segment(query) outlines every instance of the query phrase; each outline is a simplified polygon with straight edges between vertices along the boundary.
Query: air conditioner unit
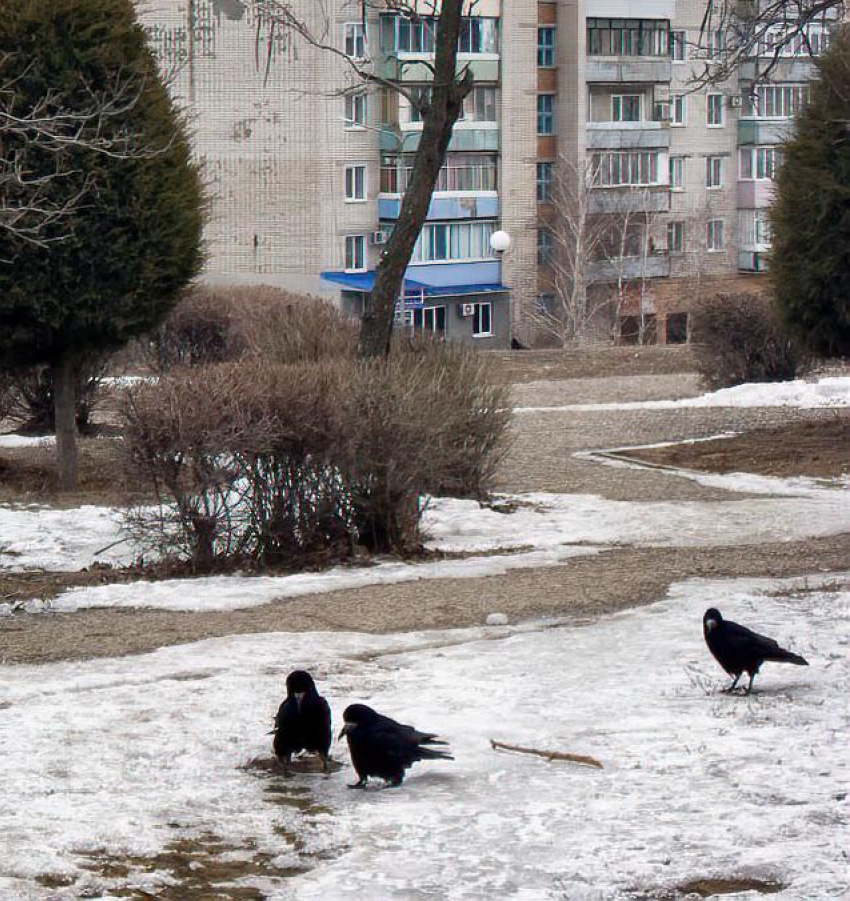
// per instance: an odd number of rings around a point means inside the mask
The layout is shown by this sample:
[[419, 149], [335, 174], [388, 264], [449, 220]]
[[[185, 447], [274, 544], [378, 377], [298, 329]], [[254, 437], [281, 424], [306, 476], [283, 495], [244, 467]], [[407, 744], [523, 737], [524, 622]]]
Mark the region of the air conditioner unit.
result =
[[731, 95], [729, 98], [729, 103], [730, 107], [735, 108], [741, 108], [743, 101], [743, 97], [740, 95]]
[[370, 235], [370, 243], [374, 246], [378, 246], [386, 244], [389, 238], [389, 233], [385, 230], [377, 230]]
[[475, 304], [471, 303], [463, 303], [458, 305], [459, 308], [458, 313], [463, 317], [469, 317], [474, 315], [475, 309]]

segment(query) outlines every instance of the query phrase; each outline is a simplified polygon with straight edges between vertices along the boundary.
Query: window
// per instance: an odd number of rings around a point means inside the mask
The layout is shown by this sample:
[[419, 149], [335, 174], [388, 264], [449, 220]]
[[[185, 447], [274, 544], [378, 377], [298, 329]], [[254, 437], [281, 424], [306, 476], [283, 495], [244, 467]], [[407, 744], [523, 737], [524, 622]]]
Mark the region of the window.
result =
[[490, 237], [495, 230], [495, 223], [492, 219], [483, 221], [440, 223], [429, 222], [424, 225], [413, 251], [411, 258], [412, 263], [484, 259], [490, 258], [494, 255], [490, 245]]
[[671, 109], [672, 115], [671, 124], [674, 126], [684, 126], [686, 123], [686, 96], [682, 94], [675, 94], [672, 99], [672, 105]]
[[537, 162], [537, 201], [541, 203], [546, 203], [551, 202], [553, 171], [553, 166], [552, 162]]
[[426, 333], [430, 333], [434, 335], [441, 336], [445, 335], [445, 306], [438, 306], [413, 310], [413, 326], [415, 330]]
[[673, 191], [682, 191], [684, 188], [684, 157], [670, 157], [669, 162], [669, 175], [670, 189]]
[[472, 90], [463, 100], [463, 107], [460, 119], [464, 121], [497, 122], [496, 101], [496, 88], [492, 86], [475, 86]]
[[710, 156], [706, 158], [706, 188], [718, 188], [722, 187], [723, 163], [723, 158], [719, 156]]
[[591, 56], [667, 56], [669, 52], [669, 22], [664, 20], [619, 19], [587, 18], [587, 54]]
[[344, 51], [346, 56], [355, 59], [364, 59], [366, 56], [366, 38], [364, 28], [362, 23], [344, 23]]
[[719, 252], [724, 250], [724, 221], [721, 219], [708, 220], [706, 234], [707, 250], [710, 252]]
[[490, 302], [474, 303], [473, 328], [473, 337], [483, 337], [492, 335], [492, 308]]
[[[382, 15], [380, 21], [381, 49], [388, 53], [397, 53], [431, 54], [435, 52], [437, 20], [434, 16], [415, 16]], [[499, 53], [498, 30], [498, 19], [490, 17], [473, 16], [461, 18], [458, 41], [458, 52], [465, 54], [495, 54]]]
[[[430, 103], [431, 97], [431, 86], [418, 86], [414, 85], [409, 88], [410, 94], [422, 104], [426, 104]], [[421, 108], [408, 101], [408, 122], [421, 122], [423, 117]], [[461, 116], [463, 119], [463, 110]]]
[[346, 128], [361, 128], [366, 126], [366, 103], [367, 101], [365, 92], [349, 93], [345, 97], [345, 110], [344, 115]]
[[535, 299], [535, 311], [547, 315], [552, 315], [555, 309], [556, 299], [555, 295], [551, 293], [540, 293]]
[[365, 269], [365, 236], [361, 235], [345, 236], [345, 259], [344, 268], [348, 271], [361, 271]]
[[349, 202], [358, 202], [366, 200], [366, 165], [353, 165], [345, 167], [345, 199]]
[[682, 221], [673, 221], [668, 223], [667, 228], [667, 248], [669, 254], [680, 254], [684, 252], [685, 223]]
[[676, 62], [686, 61], [687, 57], [686, 32], [683, 30], [671, 31], [670, 38], [670, 47], [672, 60]]
[[781, 162], [781, 149], [776, 146], [764, 146], [762, 147], [743, 147], [739, 149], [739, 178], [743, 180], [769, 180], [775, 178], [776, 171]]
[[766, 119], [791, 118], [805, 106], [809, 98], [809, 89], [807, 85], [795, 84], [770, 84], [757, 86], [756, 93], [745, 98], [743, 116], [750, 118], [762, 118]]
[[703, 49], [707, 58], [712, 59], [721, 55], [725, 49], [726, 45], [724, 29], [715, 29], [709, 31], [704, 35], [705, 41]]
[[641, 118], [641, 96], [637, 94], [630, 94], [626, 95], [612, 95], [612, 121], [619, 122], [638, 122]]
[[554, 67], [555, 47], [555, 28], [551, 26], [540, 26], [538, 30], [537, 61], [538, 67], [550, 68]]
[[458, 45], [458, 52], [471, 54], [490, 53], [498, 53], [498, 20], [494, 18], [489, 18], [477, 17], [465, 17], [461, 20]]
[[778, 57], [791, 58], [811, 55], [818, 56], [828, 48], [830, 38], [828, 27], [821, 23], [812, 23], [797, 32], [798, 24], [792, 21], [787, 24], [774, 24], [766, 29], [759, 42], [758, 56], [772, 58]]
[[765, 250], [769, 248], [771, 243], [771, 234], [768, 210], [761, 209], [756, 210], [739, 210], [739, 239], [741, 247], [757, 250]]
[[720, 127], [724, 125], [724, 94], [711, 93], [707, 95], [707, 125], [710, 127]]
[[594, 174], [594, 185], [598, 187], [614, 187], [638, 185], [642, 186], [659, 184], [659, 153], [655, 151], [611, 151], [592, 155], [591, 170]]
[[549, 135], [554, 133], [554, 95], [550, 94], [540, 94], [537, 98], [537, 133], [540, 135]]
[[551, 229], [545, 226], [539, 226], [537, 232], [537, 265], [544, 266], [551, 264], [553, 256], [554, 244], [553, 235]]

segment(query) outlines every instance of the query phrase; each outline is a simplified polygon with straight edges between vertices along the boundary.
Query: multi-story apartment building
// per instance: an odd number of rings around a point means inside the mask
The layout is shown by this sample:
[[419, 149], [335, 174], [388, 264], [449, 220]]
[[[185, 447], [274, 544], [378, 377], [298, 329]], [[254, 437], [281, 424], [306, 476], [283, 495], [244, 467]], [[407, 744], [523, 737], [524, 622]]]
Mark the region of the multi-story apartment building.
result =
[[[589, 284], [620, 283], [615, 323], [622, 335], [665, 341], [686, 340], [688, 306], [700, 293], [758, 284], [770, 238], [766, 214], [781, 141], [804, 98], [812, 67], [804, 40], [786, 48], [766, 80], [759, 76], [773, 50], [773, 36], [725, 82], [700, 85], [693, 80], [713, 54], [723, 53], [724, 33], [703, 28], [704, 0], [477, 0], [461, 31], [458, 64], [472, 69], [476, 83], [456, 128], [405, 283], [398, 316], [410, 326], [487, 347], [534, 339], [534, 313], [550, 303], [559, 281], [552, 276], [552, 226], [563, 212], [553, 200], [552, 184], [563, 170], [590, 173], [589, 204], [594, 215], [629, 220], [618, 254], [587, 263]], [[302, 4], [309, 28], [338, 54], [310, 46], [293, 33], [270, 25], [247, 0], [160, 0], [139, 10], [174, 92], [188, 108], [214, 200], [207, 236], [209, 278], [271, 281], [291, 288], [338, 296], [345, 308], [357, 313], [367, 301], [374, 271], [398, 214], [422, 127], [419, 113], [403, 93], [367, 88], [344, 57], [364, 64], [411, 95], [427, 93], [436, 30], [433, 18], [371, 9], [365, 23], [349, 0]], [[808, 42], [817, 52], [828, 40], [828, 21], [809, 29]], [[512, 245], [501, 257], [489, 243], [496, 230], [508, 232]]]

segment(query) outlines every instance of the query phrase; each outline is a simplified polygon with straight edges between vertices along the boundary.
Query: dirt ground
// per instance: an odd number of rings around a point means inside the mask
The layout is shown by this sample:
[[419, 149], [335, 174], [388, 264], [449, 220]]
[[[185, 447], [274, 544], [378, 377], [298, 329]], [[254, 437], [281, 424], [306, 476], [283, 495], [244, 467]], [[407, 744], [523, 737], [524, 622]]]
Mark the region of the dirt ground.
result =
[[[505, 612], [512, 621], [543, 617], [586, 617], [662, 598], [671, 582], [694, 576], [784, 576], [844, 570], [850, 555], [850, 534], [825, 539], [734, 547], [690, 548], [614, 548], [555, 567], [466, 580], [440, 579], [331, 592], [240, 610], [199, 614], [170, 611], [93, 609], [71, 614], [16, 615], [0, 619], [0, 663], [32, 663], [137, 653], [167, 645], [230, 634], [273, 631], [338, 630], [384, 632], [478, 625], [492, 612]], [[578, 451], [708, 437], [723, 432], [736, 432], [738, 437], [628, 453], [648, 462], [677, 468], [756, 472], [770, 475], [839, 478], [850, 470], [850, 414], [821, 411], [688, 408], [670, 411], [548, 412], [546, 406], [686, 396], [701, 393], [685, 348], [624, 349], [568, 355], [526, 352], [494, 356], [502, 378], [512, 384], [515, 405], [543, 405], [543, 411], [516, 415], [512, 445], [502, 468], [499, 487], [511, 491], [546, 490], [595, 494], [619, 500], [690, 499], [729, 500], [728, 492], [672, 477], [661, 470], [616, 470], [573, 455]], [[52, 448], [0, 450], [0, 503], [121, 504], [135, 492], [121, 476], [118, 442], [99, 440], [82, 443], [83, 488], [77, 495], [58, 497], [50, 473]], [[140, 573], [96, 568], [89, 572], [7, 574], [0, 577], [0, 601], [51, 598], [68, 586], [140, 578]]]

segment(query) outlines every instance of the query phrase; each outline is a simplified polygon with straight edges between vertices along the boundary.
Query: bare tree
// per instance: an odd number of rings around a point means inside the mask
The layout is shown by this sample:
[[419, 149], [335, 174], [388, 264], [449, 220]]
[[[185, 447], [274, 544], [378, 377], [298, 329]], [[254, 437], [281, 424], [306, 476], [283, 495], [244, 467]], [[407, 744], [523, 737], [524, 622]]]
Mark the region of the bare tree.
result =
[[610, 338], [615, 333], [621, 311], [626, 303], [638, 295], [643, 328], [651, 275], [649, 260], [654, 254], [653, 225], [656, 217], [651, 211], [649, 189], [636, 186], [613, 189], [601, 203], [601, 189], [596, 185], [598, 165], [591, 159], [576, 163], [562, 156], [554, 167], [549, 211], [541, 225], [550, 235], [550, 245], [543, 244], [551, 288], [549, 305], [540, 305], [529, 314], [531, 326], [555, 339], [562, 347], [590, 340], [601, 333]]
[[432, 194], [445, 159], [454, 126], [461, 114], [464, 99], [473, 88], [473, 75], [468, 67], [457, 68], [457, 54], [462, 18], [474, 10], [477, 0], [371, 0], [350, 0], [365, 28], [369, 14], [373, 10], [400, 15], [417, 22], [426, 17], [436, 22], [434, 63], [425, 64], [431, 75], [431, 91], [417, 92], [377, 74], [370, 58], [354, 59], [328, 39], [330, 16], [325, 0], [314, 0], [313, 20], [297, 12], [292, 0], [253, 0], [269, 35], [273, 37], [275, 28], [288, 29], [315, 48], [340, 56], [357, 80], [402, 94], [421, 115], [423, 126], [411, 173], [395, 227], [378, 264], [369, 302], [361, 321], [360, 355], [368, 359], [388, 354], [398, 298], [402, 295], [404, 275], [426, 217]]
[[700, 85], [724, 81], [736, 73], [743, 62], [756, 62], [755, 81], [766, 79], [784, 57], [806, 55], [814, 57], [824, 49], [826, 29], [846, 15], [846, 0], [706, 0], [697, 43], [692, 56], [703, 61], [702, 68], [694, 73], [694, 83]]

